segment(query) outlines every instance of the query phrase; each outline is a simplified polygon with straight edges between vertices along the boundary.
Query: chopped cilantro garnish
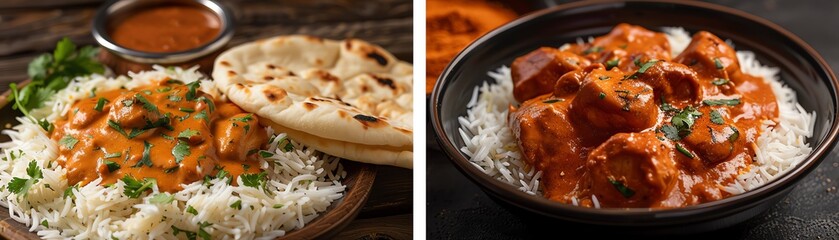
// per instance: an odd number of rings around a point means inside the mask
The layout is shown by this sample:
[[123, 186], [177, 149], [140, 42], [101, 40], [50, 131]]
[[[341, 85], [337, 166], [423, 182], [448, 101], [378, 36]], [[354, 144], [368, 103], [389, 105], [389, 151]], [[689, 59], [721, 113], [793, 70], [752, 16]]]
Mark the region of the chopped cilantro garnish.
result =
[[150, 149], [155, 145], [153, 145], [146, 141], [144, 141], [144, 149], [143, 151], [141, 160], [136, 163], [133, 167], [140, 167], [144, 165], [150, 167], [152, 166], [152, 162], [150, 158]]
[[175, 158], [176, 163], [180, 164], [186, 156], [189, 156], [190, 154], [189, 144], [186, 141], [182, 140], [178, 140], [178, 142], [174, 148], [172, 149], [172, 153]]
[[109, 172], [114, 172], [119, 169], [120, 169], [121, 165], [115, 162], [106, 160], [104, 163], [107, 167]]
[[684, 148], [678, 143], [676, 143], [675, 146], [678, 151], [683, 154], [689, 158], [694, 158], [694, 156], [691, 152]]
[[714, 110], [710, 112], [710, 118], [711, 122], [717, 124], [717, 125], [721, 125], [725, 123], [724, 122], [722, 115], [717, 111], [719, 110]]
[[149, 200], [150, 203], [157, 204], [166, 204], [170, 203], [174, 201], [174, 195], [172, 195], [165, 193], [159, 193], [152, 196]]
[[102, 98], [100, 97], [97, 102], [97, 103], [94, 108], [94, 110], [101, 112], [103, 109], [104, 105], [110, 101], [104, 98]]
[[59, 140], [59, 144], [70, 150], [73, 150], [74, 146], [79, 142], [79, 140], [68, 134], [69, 135], [65, 135], [62, 139]]
[[629, 188], [623, 184], [623, 183], [616, 180], [610, 178], [609, 181], [615, 188], [618, 191], [626, 198], [628, 198], [632, 197], [635, 193], [635, 191]]
[[736, 98], [732, 99], [714, 99], [704, 100], [703, 103], [710, 106], [726, 105], [733, 106], [740, 104], [741, 102], [739, 98]]
[[241, 199], [238, 200], [229, 206], [232, 208], [239, 210], [241, 210], [241, 204], [242, 202]]
[[145, 178], [142, 182], [135, 179], [131, 175], [126, 175], [121, 179], [125, 184], [125, 188], [123, 193], [127, 196], [131, 198], [137, 198], [144, 192], [152, 188], [152, 186], [156, 185], [156, 180], [152, 178]]

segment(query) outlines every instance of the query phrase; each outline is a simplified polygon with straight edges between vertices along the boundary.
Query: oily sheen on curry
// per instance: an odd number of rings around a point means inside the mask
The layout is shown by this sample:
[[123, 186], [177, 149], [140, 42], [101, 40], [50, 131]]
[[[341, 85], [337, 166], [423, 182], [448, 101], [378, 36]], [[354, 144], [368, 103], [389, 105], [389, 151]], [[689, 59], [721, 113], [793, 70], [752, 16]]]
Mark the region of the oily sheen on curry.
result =
[[761, 121], [778, 119], [777, 101], [770, 86], [763, 79], [741, 72], [734, 48], [709, 32], [697, 32], [688, 47], [678, 56], [672, 56], [667, 38], [664, 34], [621, 23], [609, 33], [590, 42], [559, 49], [543, 47], [516, 59], [511, 66], [515, 99], [523, 103], [519, 107], [511, 106], [508, 124], [515, 135], [525, 162], [543, 172], [542, 180], [544, 196], [555, 201], [570, 203], [578, 201], [583, 206], [594, 206], [592, 195], [605, 207], [643, 207], [664, 208], [685, 206], [717, 200], [730, 196], [722, 187], [733, 182], [740, 173], [747, 171], [753, 160]]
[[219, 170], [225, 170], [233, 180], [243, 173], [259, 173], [255, 153], [267, 143], [267, 134], [255, 116], [242, 110], [234, 104], [217, 102], [213, 97], [197, 90], [199, 81], [186, 85], [176, 80], [166, 80], [155, 84], [131, 90], [119, 89], [101, 92], [91, 92], [90, 97], [76, 102], [72, 107], [72, 111], [56, 122], [51, 138], [61, 144], [57, 162], [67, 169], [67, 178], [70, 185], [78, 183], [83, 185], [102, 177], [101, 184], [111, 184], [128, 175], [136, 179], [155, 178], [161, 191], [174, 192], [182, 189], [181, 185], [198, 181], [209, 175], [215, 176]]

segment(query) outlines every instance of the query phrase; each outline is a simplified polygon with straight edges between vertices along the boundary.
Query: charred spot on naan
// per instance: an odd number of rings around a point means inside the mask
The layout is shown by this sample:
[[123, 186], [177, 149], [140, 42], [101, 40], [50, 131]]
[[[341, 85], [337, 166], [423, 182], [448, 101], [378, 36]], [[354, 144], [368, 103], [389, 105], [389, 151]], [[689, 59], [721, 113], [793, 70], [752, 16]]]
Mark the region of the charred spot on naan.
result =
[[323, 80], [333, 82], [340, 82], [340, 79], [326, 71], [318, 69], [314, 73], [317, 77]]
[[380, 53], [379, 53], [377, 49], [373, 48], [370, 48], [370, 50], [366, 55], [367, 57], [372, 59], [376, 61], [378, 64], [382, 66], [386, 66], [388, 64], [388, 60]]
[[268, 81], [274, 80], [274, 77], [272, 76], [265, 76], [264, 75], [263, 80]]
[[285, 90], [273, 86], [269, 86], [263, 90], [263, 93], [267, 99], [271, 102], [277, 102], [281, 100], [285, 97], [287, 96], [287, 94]]
[[395, 82], [392, 79], [385, 77], [378, 76], [374, 74], [367, 74], [371, 77], [376, 80], [379, 84], [389, 88], [393, 90], [396, 90], [397, 86], [396, 88]]
[[230, 69], [227, 73], [229, 77], [237, 76], [237, 73], [235, 71], [231, 70]]
[[366, 127], [383, 127], [389, 125], [383, 120], [378, 119], [374, 116], [365, 115], [361, 114], [356, 115], [352, 117]]
[[219, 62], [219, 64], [226, 67], [230, 67], [232, 65], [228, 62], [223, 60]]
[[318, 106], [317, 104], [309, 102], [304, 102], [303, 105], [306, 110], [311, 111], [317, 108]]

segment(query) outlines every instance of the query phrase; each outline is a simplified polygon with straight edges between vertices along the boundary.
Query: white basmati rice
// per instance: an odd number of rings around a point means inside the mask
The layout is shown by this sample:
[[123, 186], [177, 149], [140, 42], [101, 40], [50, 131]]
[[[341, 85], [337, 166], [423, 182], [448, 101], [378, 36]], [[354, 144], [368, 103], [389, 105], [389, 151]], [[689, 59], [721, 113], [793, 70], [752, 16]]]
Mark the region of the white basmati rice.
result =
[[[513, 95], [513, 85], [509, 67], [504, 66], [488, 74], [492, 81], [485, 82], [476, 88], [468, 107], [467, 115], [459, 117], [460, 134], [465, 144], [460, 150], [468, 156], [470, 163], [495, 179], [508, 183], [520, 190], [532, 195], [541, 195], [539, 180], [541, 172], [523, 162], [517, 146], [515, 138], [507, 124], [508, 106], [518, 104]], [[756, 59], [754, 53], [746, 51], [738, 51], [737, 56], [743, 72], [760, 77], [769, 83], [778, 100], [779, 114], [778, 123], [768, 120], [763, 122], [760, 128], [762, 133], [757, 140], [757, 156], [748, 171], [738, 176], [735, 182], [727, 186], [723, 186], [723, 190], [733, 194], [737, 194], [757, 188], [777, 177], [795, 166], [808, 156], [812, 149], [805, 140], [812, 136], [816, 112], [808, 113], [797, 101], [794, 90], [785, 86], [778, 76], [779, 69], [762, 65]], [[691, 36], [681, 27], [668, 27], [664, 29], [671, 46], [673, 56], [677, 55], [691, 42]], [[595, 208], [599, 208], [599, 202], [592, 196]], [[577, 205], [578, 200], [572, 197], [572, 204]], [[581, 39], [577, 39], [578, 44], [585, 42]], [[559, 49], [567, 48], [566, 44]], [[589, 43], [594, 38], [588, 38]]]
[[[0, 143], [4, 157], [0, 164], [0, 184], [6, 187], [13, 177], [28, 178], [26, 171], [29, 162], [34, 160], [42, 168], [43, 178], [32, 187], [23, 198], [4, 190], [0, 194], [0, 205], [8, 208], [10, 217], [24, 224], [43, 239], [186, 239], [187, 235], [183, 232], [175, 236], [173, 227], [195, 233], [203, 231], [211, 235], [213, 239], [271, 239], [300, 228], [326, 210], [336, 200], [342, 198], [345, 187], [340, 181], [345, 174], [338, 158], [320, 153], [292, 141], [295, 150], [284, 152], [277, 147], [285, 133], [274, 134], [266, 151], [274, 153], [272, 157], [261, 158], [259, 167], [268, 173], [267, 189], [244, 186], [239, 177], [237, 186], [228, 185], [225, 179], [215, 179], [206, 184], [201, 181], [183, 185], [184, 189], [173, 194], [176, 200], [167, 204], [154, 204], [149, 201], [151, 196], [159, 192], [155, 186], [152, 193], [139, 198], [129, 198], [122, 193], [125, 185], [121, 180], [109, 187], [99, 186], [101, 178], [71, 191], [75, 197], [64, 198], [64, 191], [69, 188], [65, 175], [66, 170], [54, 162], [58, 155], [58, 147], [41, 127], [25, 118], [17, 118], [21, 124], [2, 132], [12, 138], [10, 142]], [[47, 103], [46, 107], [32, 111], [35, 116], [54, 121], [68, 111], [75, 100], [88, 96], [92, 90], [105, 91], [125, 86], [129, 89], [166, 78], [178, 79], [188, 83], [201, 80], [201, 90], [222, 99], [211, 80], [207, 82], [195, 68], [186, 70], [155, 67], [155, 71], [130, 74], [132, 80], [127, 77], [108, 78], [98, 75], [77, 79]], [[241, 210], [230, 207], [235, 201], [241, 201]], [[198, 215], [186, 212], [188, 206], [197, 210]], [[269, 135], [275, 133], [269, 128]]]

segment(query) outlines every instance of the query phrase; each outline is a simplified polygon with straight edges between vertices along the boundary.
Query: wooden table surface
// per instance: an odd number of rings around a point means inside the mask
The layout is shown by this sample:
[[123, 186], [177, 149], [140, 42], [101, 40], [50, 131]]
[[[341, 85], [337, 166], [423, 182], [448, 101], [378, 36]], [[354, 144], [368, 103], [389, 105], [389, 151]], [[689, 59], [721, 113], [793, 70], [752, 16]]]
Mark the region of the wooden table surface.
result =
[[[272, 1], [234, 0], [222, 1], [235, 13], [237, 24], [236, 34], [230, 44], [235, 45], [254, 40], [278, 35], [297, 34], [306, 34], [335, 39], [358, 38], [380, 45], [400, 59], [407, 61], [412, 61], [412, 0], [355, 1], [351, 0], [276, 0]], [[99, 0], [34, 1], [24, 0], [2, 0], [0, 4], [0, 92], [7, 91], [9, 83], [22, 81], [27, 78], [27, 65], [35, 56], [51, 50], [60, 38], [67, 36], [79, 45], [95, 44], [90, 32], [93, 14], [103, 1]], [[413, 233], [412, 194], [412, 170], [392, 167], [379, 166], [375, 183], [368, 201], [356, 219], [338, 235], [335, 239], [410, 239]]]

